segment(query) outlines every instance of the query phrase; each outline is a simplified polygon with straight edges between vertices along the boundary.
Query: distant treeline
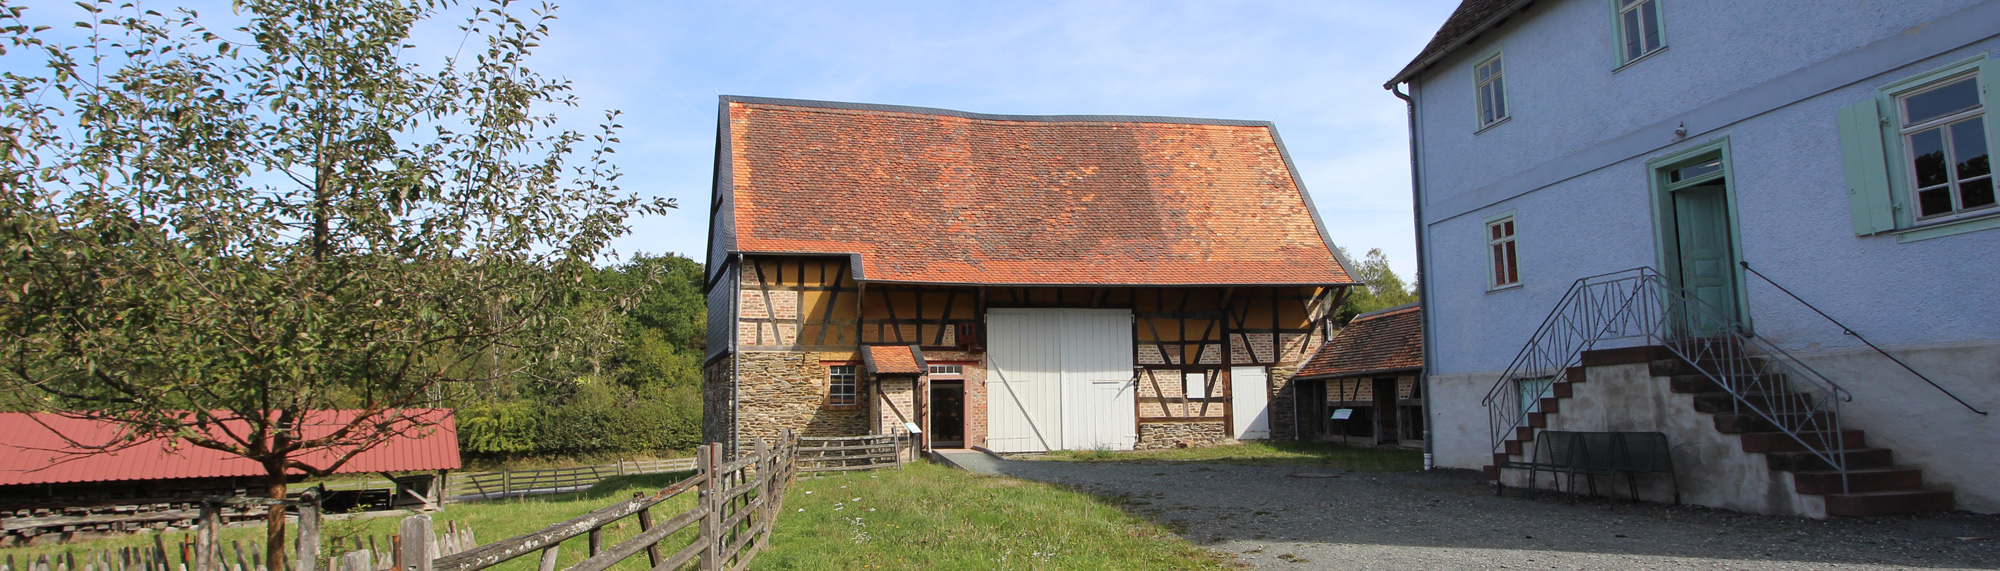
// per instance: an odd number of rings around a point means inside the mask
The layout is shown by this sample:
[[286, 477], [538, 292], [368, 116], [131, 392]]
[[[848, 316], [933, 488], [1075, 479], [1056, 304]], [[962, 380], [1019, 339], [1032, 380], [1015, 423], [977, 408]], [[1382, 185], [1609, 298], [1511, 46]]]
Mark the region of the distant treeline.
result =
[[[461, 397], [457, 414], [461, 451], [469, 457], [488, 459], [527, 457], [586, 457], [665, 453], [690, 450], [699, 444], [701, 420], [700, 366], [705, 344], [705, 303], [701, 291], [703, 271], [700, 263], [675, 254], [656, 256], [642, 253], [619, 265], [600, 269], [590, 278], [603, 297], [582, 299], [562, 312], [579, 317], [578, 322], [601, 322], [620, 329], [612, 346], [577, 347], [526, 370], [513, 364], [524, 361], [502, 354], [484, 356], [491, 370], [511, 372]], [[628, 300], [618, 294], [638, 290], [644, 293]]]

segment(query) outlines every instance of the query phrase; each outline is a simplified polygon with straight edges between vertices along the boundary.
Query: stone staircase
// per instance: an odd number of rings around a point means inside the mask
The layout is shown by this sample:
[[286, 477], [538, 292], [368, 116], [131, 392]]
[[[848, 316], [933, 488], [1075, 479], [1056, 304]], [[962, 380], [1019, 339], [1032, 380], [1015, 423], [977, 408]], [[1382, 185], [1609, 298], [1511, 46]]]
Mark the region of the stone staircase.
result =
[[[1583, 352], [1580, 366], [1567, 369], [1553, 384], [1550, 396], [1539, 400], [1538, 405], [1494, 455], [1495, 464], [1485, 467], [1488, 478], [1499, 479], [1498, 463], [1523, 460], [1538, 430], [1548, 427], [1551, 416], [1561, 414], [1563, 404], [1575, 394], [1577, 384], [1588, 382], [1591, 368], [1616, 365], [1645, 364], [1653, 382], [1674, 394], [1691, 396], [1692, 411], [1671, 411], [1675, 414], [1708, 414], [1715, 432], [1736, 437], [1744, 453], [1764, 459], [1775, 480], [1789, 472], [1795, 494], [1822, 496], [1826, 515], [1873, 516], [1954, 510], [1953, 491], [1925, 489], [1921, 468], [1895, 465], [1893, 449], [1868, 446], [1864, 430], [1845, 429], [1836, 434], [1828, 432], [1802, 432], [1799, 436], [1818, 445], [1839, 444], [1848, 470], [1844, 492], [1841, 473], [1769, 420], [1749, 410], [1736, 408], [1735, 397], [1693, 366], [1662, 347], [1650, 346]], [[1734, 379], [1735, 384], [1746, 388], [1745, 399], [1756, 404], [1781, 404], [1806, 398], [1790, 391], [1781, 375]], [[1685, 482], [1701, 478], [1703, 468], [1692, 463], [1677, 463]], [[1830, 412], [1811, 412], [1820, 421], [1832, 420]]]

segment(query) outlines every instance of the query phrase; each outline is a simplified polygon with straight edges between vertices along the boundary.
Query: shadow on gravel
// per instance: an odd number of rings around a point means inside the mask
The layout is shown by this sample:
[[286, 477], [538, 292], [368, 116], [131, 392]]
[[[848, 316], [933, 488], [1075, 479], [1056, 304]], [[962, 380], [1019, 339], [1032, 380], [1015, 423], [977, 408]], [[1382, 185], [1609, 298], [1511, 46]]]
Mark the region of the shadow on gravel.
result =
[[1746, 514], [1709, 508], [1581, 498], [1572, 506], [1562, 494], [1511, 489], [1501, 498], [1480, 474], [1465, 470], [1383, 473], [1329, 471], [1308, 467], [1173, 463], [1092, 463], [994, 460], [974, 470], [1073, 487], [1132, 512], [1151, 517], [1197, 543], [1222, 544], [1246, 554], [1258, 543], [1321, 549], [1335, 555], [1381, 548], [1421, 555], [1432, 550], [1493, 556], [1481, 565], [1509, 565], [1544, 552], [1663, 557], [1767, 563], [1852, 564], [1880, 566], [2000, 568], [2000, 516], [1962, 512], [1917, 516], [1823, 520]]

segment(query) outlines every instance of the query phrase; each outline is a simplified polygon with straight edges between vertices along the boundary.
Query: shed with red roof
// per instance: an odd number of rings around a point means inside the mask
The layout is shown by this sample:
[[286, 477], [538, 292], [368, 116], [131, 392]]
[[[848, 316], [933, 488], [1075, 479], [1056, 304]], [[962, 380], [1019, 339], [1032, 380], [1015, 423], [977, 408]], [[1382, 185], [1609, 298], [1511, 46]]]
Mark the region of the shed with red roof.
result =
[[1372, 445], [1387, 445], [1422, 448], [1426, 418], [1422, 389], [1423, 351], [1420, 304], [1409, 304], [1357, 315], [1293, 377], [1301, 392], [1302, 431], [1311, 438]]

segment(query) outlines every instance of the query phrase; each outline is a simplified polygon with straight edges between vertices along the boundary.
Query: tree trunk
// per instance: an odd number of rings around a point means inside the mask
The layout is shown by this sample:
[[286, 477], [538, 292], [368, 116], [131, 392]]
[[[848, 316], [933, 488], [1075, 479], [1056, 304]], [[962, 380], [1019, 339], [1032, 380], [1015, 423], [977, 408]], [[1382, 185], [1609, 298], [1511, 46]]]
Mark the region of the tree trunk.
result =
[[[268, 571], [286, 571], [286, 523], [285, 519], [286, 507], [282, 505], [271, 505], [267, 513], [266, 564]], [[265, 462], [268, 496], [274, 500], [284, 500], [287, 495], [287, 483], [283, 458]]]

